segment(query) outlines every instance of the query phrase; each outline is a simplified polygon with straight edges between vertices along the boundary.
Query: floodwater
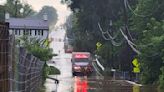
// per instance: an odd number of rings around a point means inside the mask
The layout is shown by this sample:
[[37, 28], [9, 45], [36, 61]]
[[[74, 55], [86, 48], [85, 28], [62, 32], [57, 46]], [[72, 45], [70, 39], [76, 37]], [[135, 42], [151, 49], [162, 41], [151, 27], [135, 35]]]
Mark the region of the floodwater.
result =
[[56, 78], [59, 80], [59, 84], [58, 85], [53, 82], [53, 80], [47, 79], [47, 81], [46, 85], [47, 91], [45, 92], [52, 92], [56, 90], [58, 91], [56, 92], [158, 92], [156, 88], [157, 87], [143, 86], [135, 86], [131, 84], [124, 80], [113, 80], [110, 78], [105, 78], [105, 79], [98, 76], [93, 75], [88, 77], [86, 76], [77, 76], [73, 77], [71, 67], [72, 69], [70, 58], [68, 58], [72, 55], [68, 54], [63, 54], [54, 58], [55, 63], [50, 62], [49, 65], [54, 66], [60, 69], [61, 73], [62, 74], [57, 76], [53, 75], [49, 75], [51, 76], [49, 77]]
[[74, 90], [71, 92], [157, 92], [157, 89], [154, 87], [146, 87], [134, 86], [130, 84], [125, 81], [121, 80], [108, 80], [100, 79], [92, 78], [78, 77], [73, 78], [75, 79], [74, 86]]
[[[60, 51], [59, 55], [53, 58], [52, 61], [54, 62], [48, 62], [48, 65], [57, 67], [61, 72], [61, 74], [59, 75], [50, 75], [49, 77], [55, 78], [59, 80], [59, 84], [55, 84], [55, 83], [53, 80], [49, 79], [46, 80], [45, 86], [46, 88], [46, 92], [158, 92], [156, 88], [157, 87], [145, 86], [135, 86], [130, 84], [123, 80], [111, 80], [110, 78], [106, 78], [104, 79], [98, 76], [92, 76], [88, 77], [84, 76], [77, 76], [73, 77], [72, 74], [72, 73], [71, 54], [65, 54], [64, 51], [64, 42], [55, 42], [55, 41], [51, 43], [50, 47], [52, 47], [54, 51], [54, 53], [58, 53]], [[55, 39], [59, 39], [59, 37], [61, 37], [60, 39], [64, 39], [64, 34], [66, 33], [60, 30], [56, 32], [52, 32], [52, 37]]]

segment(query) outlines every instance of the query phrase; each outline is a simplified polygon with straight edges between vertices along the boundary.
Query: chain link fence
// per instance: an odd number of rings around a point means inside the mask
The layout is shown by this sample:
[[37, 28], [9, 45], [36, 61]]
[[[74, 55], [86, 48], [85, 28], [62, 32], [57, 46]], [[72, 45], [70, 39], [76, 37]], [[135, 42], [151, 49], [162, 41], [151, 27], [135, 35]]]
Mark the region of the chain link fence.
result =
[[4, 24], [3, 29], [1, 25], [0, 28], [0, 92], [37, 92], [38, 88], [41, 87], [42, 83], [42, 69], [45, 63], [32, 55], [25, 50], [25, 49], [20, 47], [15, 44], [15, 40], [14, 35], [9, 36], [9, 32], [7, 30], [7, 26], [5, 25]]

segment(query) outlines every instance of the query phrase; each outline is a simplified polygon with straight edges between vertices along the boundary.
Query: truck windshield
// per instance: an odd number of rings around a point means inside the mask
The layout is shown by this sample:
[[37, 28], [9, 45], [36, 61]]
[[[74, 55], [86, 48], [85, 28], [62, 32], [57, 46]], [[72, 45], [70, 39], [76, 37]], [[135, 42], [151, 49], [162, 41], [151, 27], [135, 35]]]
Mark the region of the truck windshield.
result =
[[89, 59], [87, 58], [75, 58], [75, 62], [89, 62]]

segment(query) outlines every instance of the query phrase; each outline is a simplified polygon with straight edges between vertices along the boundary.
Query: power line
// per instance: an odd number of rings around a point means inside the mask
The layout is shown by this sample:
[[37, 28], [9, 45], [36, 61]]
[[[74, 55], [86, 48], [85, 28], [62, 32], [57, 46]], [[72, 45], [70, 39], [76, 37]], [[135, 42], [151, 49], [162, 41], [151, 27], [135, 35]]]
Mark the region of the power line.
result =
[[[124, 0], [124, 5], [128, 8], [129, 8], [130, 11], [136, 16], [143, 17], [147, 17], [153, 15], [153, 12], [149, 14], [145, 15], [137, 14], [135, 11], [135, 9], [134, 11], [130, 5], [128, 0]], [[159, 6], [158, 6], [156, 10], [154, 11], [158, 10]], [[158, 1], [159, 0], [157, 0], [157, 1]]]
[[128, 44], [132, 49], [132, 50], [138, 54], [140, 54], [142, 53], [133, 46], [137, 46], [135, 44], [128, 39], [127, 34], [126, 36], [121, 28], [120, 27], [120, 32], [121, 32], [123, 36], [126, 40]]
[[[114, 38], [115, 40], [118, 35], [118, 32], [115, 36], [111, 37], [113, 36], [108, 32], [110, 31], [103, 31], [102, 27], [101, 26], [99, 22], [98, 25], [98, 26], [102, 34], [102, 37], [106, 40], [110, 40], [112, 44], [113, 45], [119, 47], [117, 46], [121, 46], [124, 41], [122, 39], [122, 41], [118, 43], [119, 42], [114, 41]], [[108, 36], [107, 38], [105, 35], [105, 34]]]

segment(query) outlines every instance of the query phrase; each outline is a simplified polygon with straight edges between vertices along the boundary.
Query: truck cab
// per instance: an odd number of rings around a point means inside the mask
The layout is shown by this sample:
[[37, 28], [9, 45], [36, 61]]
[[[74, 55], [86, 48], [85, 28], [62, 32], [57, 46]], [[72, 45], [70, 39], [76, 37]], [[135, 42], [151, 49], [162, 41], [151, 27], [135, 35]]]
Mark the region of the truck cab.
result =
[[72, 66], [72, 72], [73, 76], [76, 76], [78, 74], [88, 75], [88, 74], [92, 73], [93, 69], [92, 64], [91, 56], [89, 52], [73, 52], [72, 55], [72, 60], [71, 58]]

